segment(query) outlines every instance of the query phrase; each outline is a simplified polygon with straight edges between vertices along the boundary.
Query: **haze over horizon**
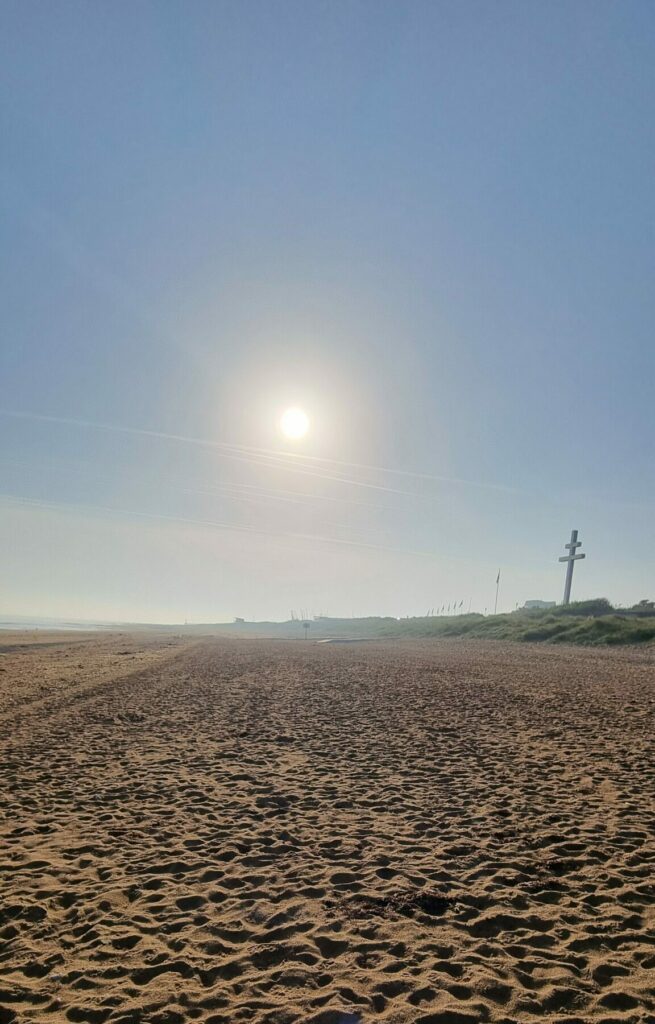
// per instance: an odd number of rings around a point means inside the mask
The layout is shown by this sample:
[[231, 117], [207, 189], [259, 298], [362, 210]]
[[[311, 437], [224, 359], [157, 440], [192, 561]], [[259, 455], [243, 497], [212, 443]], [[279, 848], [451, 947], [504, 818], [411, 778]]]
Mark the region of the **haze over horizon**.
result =
[[[655, 597], [653, 434], [654, 195], [655, 9], [646, 2], [517, 3], [253, 2], [34, 3], [5, 0], [0, 10], [1, 191], [3, 341], [0, 350], [0, 615], [151, 622], [287, 619], [292, 609], [335, 615], [415, 615], [454, 601], [492, 610], [497, 570], [502, 569], [499, 611], [533, 598], [561, 600], [564, 544], [576, 527], [588, 558], [575, 568], [573, 599], [603, 595], [619, 605]], [[297, 414], [286, 437], [279, 422], [289, 408], [307, 413], [307, 432]]]

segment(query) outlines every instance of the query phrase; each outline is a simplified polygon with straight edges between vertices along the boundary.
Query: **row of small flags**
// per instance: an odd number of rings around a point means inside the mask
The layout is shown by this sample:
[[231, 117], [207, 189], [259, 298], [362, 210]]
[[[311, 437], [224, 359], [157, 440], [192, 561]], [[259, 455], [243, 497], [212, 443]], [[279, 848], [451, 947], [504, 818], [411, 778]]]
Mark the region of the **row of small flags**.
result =
[[428, 610], [427, 617], [432, 617], [436, 615], [439, 615], [455, 613], [462, 610], [464, 602], [463, 600], [458, 603], [456, 602], [446, 605], [442, 605], [440, 609], [435, 610], [434, 608]]
[[[451, 614], [456, 614], [461, 612], [464, 602], [463, 600], [458, 603], [456, 602], [452, 602], [447, 605], [444, 603], [440, 609], [436, 610], [433, 608], [428, 610], [427, 617], [432, 617], [436, 615]], [[494, 614], [497, 610], [498, 591], [501, 575], [501, 570], [499, 569], [497, 574], [496, 583], [496, 601], [494, 609]]]

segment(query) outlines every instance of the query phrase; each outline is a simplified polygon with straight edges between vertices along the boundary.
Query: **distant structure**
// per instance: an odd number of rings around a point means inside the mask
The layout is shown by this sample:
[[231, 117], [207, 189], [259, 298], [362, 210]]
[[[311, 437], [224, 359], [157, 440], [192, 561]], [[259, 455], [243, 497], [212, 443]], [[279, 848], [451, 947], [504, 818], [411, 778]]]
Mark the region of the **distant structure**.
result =
[[576, 549], [582, 546], [578, 539], [578, 530], [572, 530], [570, 542], [565, 545], [565, 548], [569, 550], [569, 554], [559, 558], [559, 561], [567, 563], [567, 567], [563, 600], [563, 605], [568, 605], [570, 600], [574, 561], [586, 558], [586, 554], [582, 553], [575, 554]]
[[548, 609], [556, 606], [556, 601], [545, 601], [536, 599], [526, 601], [521, 610], [531, 610], [540, 609], [538, 610]]
[[243, 622], [245, 621], [243, 617], [235, 617], [234, 619], [234, 623], [237, 624], [245, 623]]

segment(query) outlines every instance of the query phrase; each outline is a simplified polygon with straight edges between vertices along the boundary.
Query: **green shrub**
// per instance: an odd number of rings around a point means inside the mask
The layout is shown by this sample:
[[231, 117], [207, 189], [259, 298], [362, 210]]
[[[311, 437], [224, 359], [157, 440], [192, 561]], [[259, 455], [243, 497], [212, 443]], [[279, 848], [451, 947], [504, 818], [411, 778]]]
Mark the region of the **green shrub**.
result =
[[614, 609], [611, 603], [605, 598], [596, 598], [583, 601], [572, 602], [567, 605], [561, 605], [552, 610], [556, 615], [578, 616], [591, 616], [596, 617], [614, 614]]

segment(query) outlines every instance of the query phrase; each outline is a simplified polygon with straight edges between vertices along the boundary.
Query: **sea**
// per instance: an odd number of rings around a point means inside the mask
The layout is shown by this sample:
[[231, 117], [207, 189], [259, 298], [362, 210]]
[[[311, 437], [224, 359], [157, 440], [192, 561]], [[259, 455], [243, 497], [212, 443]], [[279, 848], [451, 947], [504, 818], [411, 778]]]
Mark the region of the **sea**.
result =
[[18, 616], [13, 618], [0, 619], [0, 630], [23, 631], [52, 630], [89, 631], [108, 630], [120, 628], [118, 623], [67, 620], [52, 618], [31, 618]]

